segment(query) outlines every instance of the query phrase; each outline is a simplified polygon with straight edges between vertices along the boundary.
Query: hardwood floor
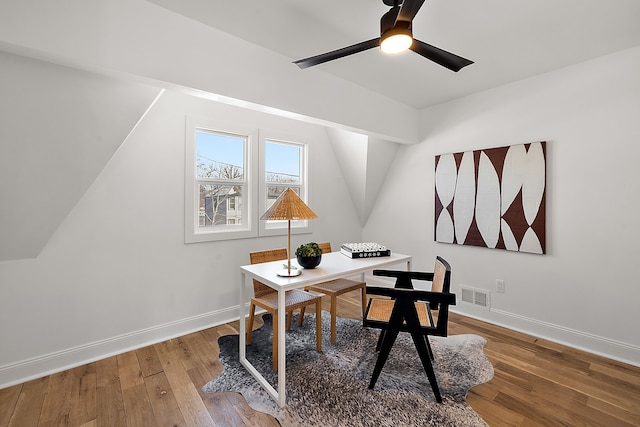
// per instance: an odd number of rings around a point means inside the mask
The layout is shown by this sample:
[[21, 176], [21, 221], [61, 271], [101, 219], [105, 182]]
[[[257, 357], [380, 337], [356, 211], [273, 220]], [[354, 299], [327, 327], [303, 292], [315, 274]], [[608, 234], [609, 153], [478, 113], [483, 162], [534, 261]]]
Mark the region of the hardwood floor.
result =
[[[202, 386], [222, 370], [218, 357], [217, 337], [237, 333], [238, 322], [195, 333], [0, 390], [0, 426], [184, 426], [278, 426], [277, 422], [270, 416], [253, 411], [238, 393], [208, 394], [201, 392]], [[487, 338], [485, 352], [494, 365], [495, 375], [491, 381], [473, 388], [466, 399], [490, 426], [640, 426], [640, 368], [627, 365], [452, 313], [449, 334], [473, 333]], [[340, 299], [338, 308], [340, 316], [357, 318], [359, 305], [357, 293], [346, 294]], [[329, 307], [329, 300], [323, 302], [325, 308]]]

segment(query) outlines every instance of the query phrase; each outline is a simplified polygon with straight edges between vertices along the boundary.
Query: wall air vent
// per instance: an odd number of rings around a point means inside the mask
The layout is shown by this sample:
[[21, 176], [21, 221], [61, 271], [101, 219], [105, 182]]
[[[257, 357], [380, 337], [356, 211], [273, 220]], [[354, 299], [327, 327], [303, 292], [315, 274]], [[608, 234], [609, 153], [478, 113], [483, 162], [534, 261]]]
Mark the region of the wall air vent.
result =
[[487, 291], [479, 289], [467, 287], [463, 285], [461, 287], [461, 300], [466, 303], [468, 303], [485, 308], [490, 308], [490, 293]]

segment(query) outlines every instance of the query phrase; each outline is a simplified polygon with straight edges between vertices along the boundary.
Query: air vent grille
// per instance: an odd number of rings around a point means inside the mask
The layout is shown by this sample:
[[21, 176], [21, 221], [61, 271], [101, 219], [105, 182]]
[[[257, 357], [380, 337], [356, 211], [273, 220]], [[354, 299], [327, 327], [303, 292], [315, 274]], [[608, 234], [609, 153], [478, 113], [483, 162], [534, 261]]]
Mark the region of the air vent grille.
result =
[[479, 289], [461, 286], [461, 298], [463, 302], [468, 303], [485, 308], [490, 308], [490, 293], [487, 291]]

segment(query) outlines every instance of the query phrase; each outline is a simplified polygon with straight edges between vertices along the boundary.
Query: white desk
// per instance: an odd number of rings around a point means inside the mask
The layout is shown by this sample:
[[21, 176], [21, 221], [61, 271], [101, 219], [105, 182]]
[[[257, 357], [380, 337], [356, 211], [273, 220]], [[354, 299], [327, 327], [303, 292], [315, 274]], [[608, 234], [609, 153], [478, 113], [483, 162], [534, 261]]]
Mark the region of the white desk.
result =
[[[281, 277], [276, 274], [282, 269], [283, 261], [246, 265], [241, 267], [240, 318], [240, 346], [239, 351], [241, 364], [248, 370], [279, 405], [284, 408], [286, 402], [285, 387], [286, 364], [285, 343], [285, 315], [278, 315], [278, 377], [277, 392], [246, 358], [246, 318], [248, 313], [246, 304], [249, 300], [249, 291], [252, 287], [252, 280], [255, 279], [278, 291], [278, 313], [285, 313], [285, 290], [297, 289], [331, 280], [361, 274], [364, 278], [364, 273], [371, 270], [386, 268], [399, 264], [406, 263], [407, 270], [411, 269], [411, 256], [399, 254], [393, 254], [387, 257], [380, 257], [352, 259], [338, 252], [323, 254], [321, 264], [315, 269], [303, 270], [301, 275], [294, 277]], [[292, 266], [297, 264], [292, 261]]]

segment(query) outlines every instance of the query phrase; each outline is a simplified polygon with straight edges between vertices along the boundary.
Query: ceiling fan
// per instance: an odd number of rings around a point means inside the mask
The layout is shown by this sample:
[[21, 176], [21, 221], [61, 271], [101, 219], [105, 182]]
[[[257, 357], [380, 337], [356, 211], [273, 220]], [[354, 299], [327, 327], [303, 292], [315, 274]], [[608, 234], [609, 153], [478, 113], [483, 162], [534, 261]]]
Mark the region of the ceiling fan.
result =
[[455, 72], [474, 62], [413, 38], [412, 31], [412, 22], [425, 0], [383, 0], [384, 4], [392, 8], [383, 15], [380, 21], [380, 37], [366, 41], [347, 47], [296, 61], [293, 62], [302, 69], [357, 53], [379, 46], [383, 52], [394, 54], [409, 49], [430, 60]]

